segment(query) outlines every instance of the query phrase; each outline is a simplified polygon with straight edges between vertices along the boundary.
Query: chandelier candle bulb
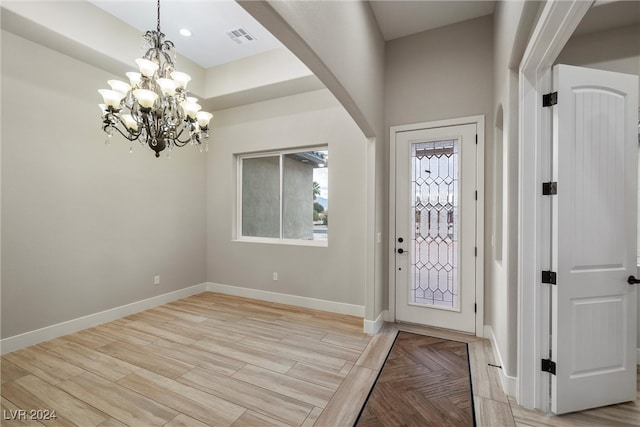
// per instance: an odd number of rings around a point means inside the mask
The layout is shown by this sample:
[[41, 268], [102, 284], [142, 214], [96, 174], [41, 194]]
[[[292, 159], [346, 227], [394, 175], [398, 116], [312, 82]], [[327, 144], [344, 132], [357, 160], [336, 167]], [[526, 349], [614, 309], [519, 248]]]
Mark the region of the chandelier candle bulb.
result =
[[160, 78], [156, 80], [160, 87], [164, 95], [171, 96], [175, 96], [178, 85], [178, 83], [174, 80], [167, 78]]
[[197, 114], [201, 108], [202, 107], [198, 104], [194, 102], [183, 102], [181, 105], [185, 113], [191, 120], [195, 120]]
[[177, 83], [179, 88], [187, 89], [186, 88], [186, 87], [191, 78], [189, 75], [183, 72], [175, 71], [171, 72], [171, 76]]
[[107, 83], [111, 86], [112, 90], [122, 93], [124, 98], [131, 88], [131, 85], [123, 81], [119, 80], [109, 80]]
[[196, 119], [201, 129], [207, 129], [210, 121], [213, 116], [212, 114], [204, 111], [199, 111], [196, 115]]
[[109, 107], [114, 110], [118, 111], [120, 107], [120, 103], [124, 96], [121, 92], [116, 91], [107, 89], [100, 89], [99, 92], [103, 97], [104, 102], [108, 108]]
[[158, 98], [158, 94], [150, 90], [144, 89], [137, 89], [132, 92], [137, 99], [140, 106], [145, 109], [151, 109]]
[[143, 58], [137, 58], [135, 61], [138, 65], [140, 73], [145, 77], [152, 78], [157, 70], [159, 69], [159, 65], [153, 61]]
[[135, 132], [138, 130], [139, 126], [136, 120], [135, 120], [131, 114], [125, 114], [121, 116], [121, 117], [126, 127], [132, 131]]
[[127, 72], [126, 75], [129, 79], [132, 87], [138, 87], [140, 84], [142, 77], [142, 75], [138, 72]]

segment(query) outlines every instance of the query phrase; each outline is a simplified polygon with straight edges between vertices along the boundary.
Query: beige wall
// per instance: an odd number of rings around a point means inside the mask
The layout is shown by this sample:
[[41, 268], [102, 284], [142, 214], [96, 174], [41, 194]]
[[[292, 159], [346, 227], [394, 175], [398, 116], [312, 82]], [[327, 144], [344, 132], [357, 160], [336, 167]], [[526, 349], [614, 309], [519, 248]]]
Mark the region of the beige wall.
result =
[[390, 126], [481, 114], [485, 114], [487, 123], [491, 123], [493, 114], [492, 110], [493, 60], [492, 38], [493, 30], [491, 15], [393, 40], [387, 43], [385, 96], [386, 104], [386, 125]]
[[[371, 151], [355, 122], [327, 91], [291, 97], [219, 112], [213, 120], [222, 128], [213, 132], [214, 143], [208, 156], [189, 149], [178, 150], [170, 161], [156, 159], [140, 148], [129, 156], [129, 146], [116, 137], [108, 148], [100, 124], [97, 89], [116, 76], [87, 64], [84, 57], [75, 59], [3, 31], [2, 46], [3, 125], [2, 130], [2, 338], [9, 337], [204, 282], [210, 281], [360, 305], [364, 305], [366, 272], [385, 267], [380, 261], [365, 268], [365, 254], [373, 250], [366, 237], [367, 216], [382, 224], [382, 216], [365, 207], [367, 184], [365, 169], [380, 182], [383, 177], [365, 165]], [[332, 152], [330, 180], [342, 183], [331, 193], [332, 213], [329, 247], [281, 247], [231, 244], [231, 258], [219, 257], [229, 249], [231, 230], [224, 231], [225, 241], [214, 237], [218, 224], [230, 225], [229, 204], [216, 197], [215, 190], [224, 191], [227, 198], [235, 195], [231, 188], [218, 185], [234, 177], [228, 174], [218, 180], [218, 170], [210, 170], [207, 179], [207, 162], [217, 168], [219, 159], [210, 157], [224, 146], [233, 151], [240, 147], [264, 148], [265, 136], [271, 134], [270, 147], [316, 146], [328, 143]], [[367, 107], [382, 111], [381, 66], [376, 78], [381, 90], [372, 92], [376, 102], [366, 99]], [[22, 111], [29, 111], [39, 125], [26, 124]], [[369, 32], [374, 21], [367, 5], [365, 29]], [[380, 185], [376, 185], [372, 198], [381, 207]], [[371, 42], [374, 49], [385, 47], [375, 37]], [[153, 286], [154, 275], [161, 275], [161, 286]], [[280, 281], [272, 282], [272, 271], [280, 272]], [[56, 63], [56, 68], [46, 75], [41, 72]], [[381, 302], [371, 299], [371, 313]], [[381, 283], [384, 276], [375, 273], [376, 283]], [[268, 283], [262, 283], [266, 271]]]
[[[497, 3], [493, 18], [494, 24], [493, 47], [494, 51], [493, 96], [493, 110], [497, 115], [488, 125], [495, 130], [495, 137], [488, 140], [485, 165], [485, 172], [487, 196], [485, 200], [486, 213], [485, 268], [485, 324], [491, 328], [504, 374], [513, 378], [517, 376], [517, 303], [518, 233], [518, 166], [519, 162], [518, 143], [518, 67], [541, 3], [512, 1]], [[501, 154], [496, 151], [497, 147], [502, 149]], [[496, 219], [502, 218], [501, 224]], [[502, 181], [501, 186], [499, 180], [501, 175]]]
[[[365, 288], [366, 207], [365, 202], [366, 174], [366, 139], [349, 115], [327, 89], [220, 111], [214, 116], [215, 140], [208, 153], [207, 208], [208, 282], [229, 285], [364, 306]], [[329, 148], [329, 197], [331, 206], [328, 247], [320, 247], [235, 241], [236, 171], [235, 154], [267, 150], [312, 147], [326, 144]], [[273, 272], [278, 272], [278, 281], [273, 280]]]
[[[381, 133], [384, 107], [382, 92], [384, 81], [384, 43], [373, 12], [368, 2], [335, 2], [313, 1], [308, 2], [286, 1], [269, 1], [269, 6], [294, 30], [296, 39], [301, 38], [315, 55], [309, 55], [309, 52], [298, 52], [295, 41], [286, 33], [275, 34], [288, 47], [324, 82], [352, 115], [367, 137], [377, 136]], [[250, 2], [240, 2], [251, 14], [255, 6]], [[268, 21], [265, 26], [269, 28]]]
[[[188, 148], [175, 152], [172, 159], [156, 159], [150, 151], [139, 148], [129, 155], [129, 145], [116, 135], [108, 148], [104, 143], [105, 135], [101, 128], [97, 89], [104, 86], [113, 75], [3, 31], [2, 36], [2, 131], [2, 290], [2, 339], [204, 282], [206, 278], [205, 203], [205, 155]], [[161, 285], [153, 286], [154, 275], [161, 275]]]
[[384, 65], [385, 45], [369, 2], [351, 1], [269, 1], [261, 2], [241, 0], [240, 4], [297, 56], [318, 77], [340, 102], [370, 141], [368, 149], [367, 183], [363, 190], [367, 192], [368, 217], [362, 220], [367, 222], [368, 241], [362, 249], [367, 255], [367, 275], [365, 320], [372, 321], [379, 319], [386, 306], [385, 301], [387, 290], [388, 264], [386, 227], [387, 215], [386, 208], [387, 204], [384, 146], [386, 131], [384, 124]]
[[[493, 135], [493, 108], [492, 104], [493, 68], [493, 52], [492, 43], [493, 25], [491, 15], [433, 30], [393, 40], [387, 43], [385, 99], [386, 103], [386, 126], [416, 123], [475, 115], [484, 115], [486, 125], [485, 140], [489, 145]], [[387, 140], [385, 158], [389, 159], [389, 144]]]
[[[557, 64], [575, 65], [611, 71], [640, 75], [640, 25], [633, 25], [604, 31], [571, 37], [556, 60]], [[593, 13], [598, 12], [596, 8]]]

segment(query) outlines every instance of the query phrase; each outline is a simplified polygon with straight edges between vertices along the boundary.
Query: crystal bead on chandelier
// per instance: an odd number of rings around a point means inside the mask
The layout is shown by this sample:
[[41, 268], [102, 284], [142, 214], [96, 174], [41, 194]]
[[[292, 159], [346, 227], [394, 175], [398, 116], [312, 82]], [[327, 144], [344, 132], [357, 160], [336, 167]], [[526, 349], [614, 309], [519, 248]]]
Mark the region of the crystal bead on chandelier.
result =
[[126, 72], [129, 83], [119, 80], [108, 80], [111, 89], [102, 89], [98, 92], [103, 96], [104, 104], [99, 104], [103, 114], [103, 129], [110, 138], [115, 130], [129, 141], [137, 141], [155, 151], [155, 156], [159, 157], [161, 151], [168, 149], [170, 154], [174, 147], [182, 147], [189, 143], [200, 146], [201, 151], [207, 149], [209, 125], [212, 114], [201, 110], [196, 98], [188, 96], [186, 88], [191, 76], [174, 69], [175, 54], [173, 42], [164, 39], [165, 35], [160, 30], [160, 0], [157, 1], [157, 31], [148, 31], [143, 35], [145, 42], [143, 49], [149, 47], [144, 56], [135, 60], [139, 68], [139, 72]]

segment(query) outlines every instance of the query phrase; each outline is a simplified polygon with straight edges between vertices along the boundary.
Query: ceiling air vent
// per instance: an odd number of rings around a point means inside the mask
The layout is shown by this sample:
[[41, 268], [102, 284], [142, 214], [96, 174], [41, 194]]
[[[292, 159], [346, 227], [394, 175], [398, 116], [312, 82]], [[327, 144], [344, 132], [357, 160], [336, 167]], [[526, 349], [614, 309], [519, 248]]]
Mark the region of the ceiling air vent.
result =
[[230, 38], [238, 44], [242, 45], [248, 43], [253, 42], [256, 40], [254, 36], [244, 29], [242, 27], [229, 31], [226, 33]]

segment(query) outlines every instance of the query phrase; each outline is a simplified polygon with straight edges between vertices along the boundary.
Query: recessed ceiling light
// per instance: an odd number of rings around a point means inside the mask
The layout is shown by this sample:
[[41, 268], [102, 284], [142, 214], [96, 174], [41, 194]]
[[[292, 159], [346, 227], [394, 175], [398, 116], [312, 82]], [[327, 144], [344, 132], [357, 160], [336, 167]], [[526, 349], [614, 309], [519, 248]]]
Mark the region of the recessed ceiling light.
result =
[[189, 29], [182, 28], [184, 29], [180, 29], [179, 32], [182, 36], [189, 37], [192, 35], [191, 31], [187, 30]]

